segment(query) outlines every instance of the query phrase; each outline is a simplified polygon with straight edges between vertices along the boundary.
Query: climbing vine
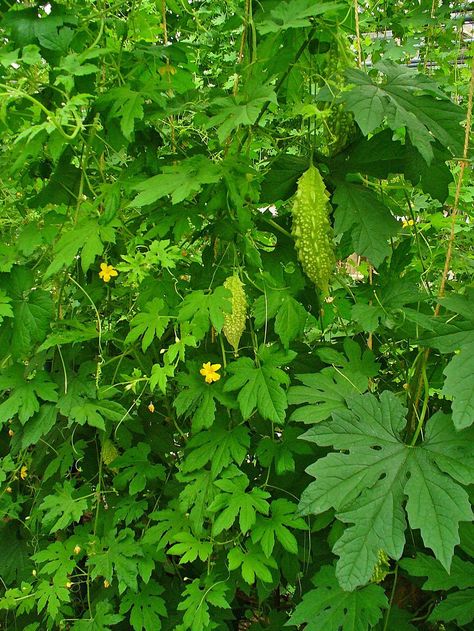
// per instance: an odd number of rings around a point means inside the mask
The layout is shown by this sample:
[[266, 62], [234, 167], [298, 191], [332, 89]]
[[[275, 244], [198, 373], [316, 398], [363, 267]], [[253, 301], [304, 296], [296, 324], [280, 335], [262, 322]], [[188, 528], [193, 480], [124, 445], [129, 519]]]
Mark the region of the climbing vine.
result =
[[468, 629], [474, 620], [471, 486], [474, 481], [474, 292], [472, 284], [472, 113], [474, 70], [468, 6], [454, 9], [447, 3], [280, 0], [178, 0], [117, 2], [64, 0], [48, 3], [0, 2], [1, 189], [0, 210], [0, 629], [38, 631], [43, 629], [165, 631], [297, 629], [333, 631]]

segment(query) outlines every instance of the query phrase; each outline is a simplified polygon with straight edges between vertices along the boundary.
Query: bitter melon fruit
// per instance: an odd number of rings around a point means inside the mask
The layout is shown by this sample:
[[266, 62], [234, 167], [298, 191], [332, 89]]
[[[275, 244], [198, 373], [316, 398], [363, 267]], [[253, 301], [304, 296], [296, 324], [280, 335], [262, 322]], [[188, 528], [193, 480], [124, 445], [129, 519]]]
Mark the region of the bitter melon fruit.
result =
[[298, 258], [305, 273], [311, 281], [315, 283], [324, 295], [328, 294], [329, 281], [335, 265], [335, 260], [332, 229], [329, 219], [330, 207], [329, 196], [322, 178], [317, 168], [311, 165], [307, 171], [300, 177], [294, 202], [292, 208], [292, 232], [295, 242]]
[[[323, 119], [323, 143], [320, 149], [325, 154], [331, 156], [342, 150], [351, 140], [355, 132], [354, 116], [340, 103], [334, 102], [325, 104], [323, 110], [326, 115]], [[348, 38], [340, 34], [332, 43], [329, 50], [325, 57], [326, 61], [320, 72], [324, 79], [324, 83], [336, 96], [345, 83], [344, 71], [355, 65]]]
[[105, 465], [110, 465], [119, 455], [117, 448], [111, 439], [108, 438], [103, 441], [101, 451], [102, 459]]
[[247, 313], [247, 301], [244, 286], [237, 274], [233, 274], [224, 281], [223, 286], [231, 292], [231, 312], [224, 314], [224, 321], [223, 332], [228, 342], [234, 349], [235, 354], [237, 355], [239, 343], [242, 335], [245, 329]]
[[385, 551], [382, 549], [378, 549], [377, 559], [378, 559], [376, 564], [371, 578], [371, 582], [376, 583], [382, 582], [390, 571], [389, 558]]

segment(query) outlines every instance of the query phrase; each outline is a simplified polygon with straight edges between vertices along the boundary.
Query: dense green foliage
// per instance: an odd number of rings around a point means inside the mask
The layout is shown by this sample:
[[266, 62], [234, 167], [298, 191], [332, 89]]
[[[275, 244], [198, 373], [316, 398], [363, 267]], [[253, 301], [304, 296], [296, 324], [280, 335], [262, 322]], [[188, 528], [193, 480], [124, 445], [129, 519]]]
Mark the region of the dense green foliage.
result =
[[[462, 33], [463, 13], [452, 14], [448, 2], [367, 2], [296, 0], [199, 0], [61, 1], [42, 4], [0, 1], [0, 73], [1, 130], [0, 279], [0, 628], [10, 631], [74, 630], [195, 631], [222, 630], [393, 631], [474, 629], [474, 548], [470, 486], [474, 481], [474, 301], [471, 223], [474, 188], [465, 138], [472, 52]], [[418, 69], [406, 65], [418, 55]]]

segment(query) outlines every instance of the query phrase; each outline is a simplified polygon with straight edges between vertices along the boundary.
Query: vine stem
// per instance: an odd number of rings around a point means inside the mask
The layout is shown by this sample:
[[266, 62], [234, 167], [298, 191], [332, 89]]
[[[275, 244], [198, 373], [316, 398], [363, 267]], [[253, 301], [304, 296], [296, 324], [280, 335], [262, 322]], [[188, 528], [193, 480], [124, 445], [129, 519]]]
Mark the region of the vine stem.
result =
[[[244, 57], [246, 38], [247, 30], [249, 21], [250, 9], [250, 0], [246, 0], [244, 17], [243, 22], [243, 26], [241, 39], [239, 51], [237, 61], [237, 66], [240, 67], [242, 63]], [[236, 96], [238, 92], [239, 80], [239, 75], [237, 71], [236, 73], [233, 89], [233, 95]]]
[[[460, 163], [460, 169], [458, 175], [454, 201], [451, 216], [451, 226], [445, 263], [439, 291], [438, 298], [443, 298], [445, 291], [445, 287], [451, 261], [455, 235], [455, 222], [459, 207], [459, 201], [464, 177], [464, 173], [468, 160], [469, 141], [472, 123], [472, 111], [474, 91], [474, 54], [471, 63], [471, 75], [469, 92], [465, 134], [463, 153], [463, 157]], [[439, 315], [439, 311], [442, 306], [438, 303], [435, 310], [435, 315]]]
[[[441, 305], [439, 301], [445, 294], [446, 283], [452, 259], [455, 237], [455, 230], [456, 220], [459, 210], [459, 203], [464, 177], [464, 173], [468, 160], [468, 156], [469, 142], [472, 124], [472, 115], [474, 91], [474, 55], [471, 61], [471, 73], [468, 97], [466, 122], [463, 153], [460, 164], [451, 216], [450, 232], [444, 266], [437, 298], [437, 302], [434, 312], [435, 317], [439, 316]], [[421, 368], [419, 372], [416, 387], [415, 396], [412, 407], [412, 423], [417, 413], [417, 408], [421, 397], [421, 393], [424, 385], [424, 372], [431, 350], [428, 346], [425, 351], [421, 363]]]
[[96, 387], [98, 387], [98, 383], [100, 378], [101, 367], [103, 362], [102, 335], [102, 327], [101, 318], [98, 310], [94, 302], [91, 297], [85, 289], [68, 273], [68, 278], [81, 290], [88, 300], [92, 306], [95, 312], [98, 332], [98, 347], [99, 357], [96, 370]]
[[[163, 42], [166, 48], [169, 42], [167, 22], [166, 13], [167, 8], [166, 4], [166, 0], [162, 0], [161, 7], [162, 18], [163, 34]], [[175, 115], [171, 114], [168, 119], [170, 124], [171, 136], [171, 143], [172, 153], [176, 153], [177, 146], [176, 145], [176, 138], [175, 121], [174, 116]], [[170, 92], [171, 90], [171, 69], [170, 62], [168, 56], [166, 56], [166, 79], [170, 86]]]
[[8, 90], [6, 92], [1, 94], [0, 96], [13, 97], [19, 97], [28, 100], [42, 111], [46, 115], [48, 119], [55, 127], [65, 140], [69, 141], [73, 141], [82, 129], [82, 121], [77, 113], [73, 110], [72, 114], [76, 122], [76, 125], [73, 132], [69, 134], [66, 132], [54, 113], [47, 108], [37, 99], [26, 92], [19, 88], [12, 88], [12, 87], [2, 83], [0, 84], [0, 88]]
[[292, 234], [285, 229], [272, 219], [266, 218], [268, 217], [263, 217], [263, 220], [281, 233], [287, 237], [292, 240], [294, 240], [294, 238]]
[[392, 588], [390, 597], [389, 606], [386, 613], [384, 622], [383, 631], [387, 631], [390, 617], [390, 614], [392, 607], [395, 595], [398, 576], [398, 562], [395, 566], [394, 576], [394, 580]]
[[[302, 44], [296, 53], [293, 61], [286, 70], [277, 82], [274, 88], [275, 94], [278, 94], [279, 90], [288, 77], [291, 71], [301, 56], [317, 30], [317, 26], [313, 26], [309, 32], [306, 39]], [[252, 127], [254, 128], [258, 126], [262, 118], [271, 104], [271, 100], [267, 100], [263, 105]], [[238, 151], [239, 153], [247, 141], [250, 133], [249, 129], [247, 128], [243, 136], [238, 143]]]
[[359, 7], [358, 0], [354, 0], [355, 27], [356, 31], [357, 57], [358, 55], [358, 67], [361, 68], [362, 66], [362, 53], [360, 33], [359, 12]]
[[423, 381], [425, 391], [425, 395], [421, 414], [418, 420], [417, 426], [411, 441], [410, 446], [415, 446], [417, 440], [419, 436], [422, 429], [428, 406], [429, 398], [429, 385], [426, 373], [426, 363], [422, 363], [421, 370], [421, 377]]

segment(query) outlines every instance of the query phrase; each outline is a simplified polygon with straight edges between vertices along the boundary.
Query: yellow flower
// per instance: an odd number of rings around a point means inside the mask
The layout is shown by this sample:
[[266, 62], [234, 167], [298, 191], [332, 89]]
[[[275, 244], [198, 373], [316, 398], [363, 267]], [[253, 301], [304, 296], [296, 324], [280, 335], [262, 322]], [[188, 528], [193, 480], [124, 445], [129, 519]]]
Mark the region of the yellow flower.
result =
[[410, 227], [414, 225], [414, 220], [412, 219], [408, 219], [410, 220], [404, 220], [402, 224], [402, 228]]
[[210, 362], [204, 363], [202, 368], [199, 373], [204, 376], [206, 383], [211, 384], [211, 383], [219, 380], [221, 376], [216, 372], [221, 368], [221, 364], [212, 364], [212, 366]]
[[110, 587], [110, 583], [106, 578], [103, 582], [104, 588], [106, 588], [106, 589]]
[[118, 274], [117, 270], [111, 265], [107, 265], [107, 264], [103, 262], [100, 266], [101, 270], [99, 273], [99, 277], [103, 279], [104, 282], [109, 282], [111, 278], [117, 276]]
[[155, 407], [153, 403], [152, 402], [148, 405], [148, 409], [152, 414], [155, 410]]
[[176, 73], [176, 68], [168, 64], [166, 66], [160, 67], [158, 71], [159, 73], [162, 77], [167, 74], [171, 75], [175, 75]]
[[81, 551], [81, 547], [78, 545], [77, 544], [74, 548], [74, 554], [76, 555], [80, 553]]
[[26, 465], [23, 465], [20, 470], [20, 476], [22, 480], [25, 480], [27, 478], [28, 474], [28, 469]]

